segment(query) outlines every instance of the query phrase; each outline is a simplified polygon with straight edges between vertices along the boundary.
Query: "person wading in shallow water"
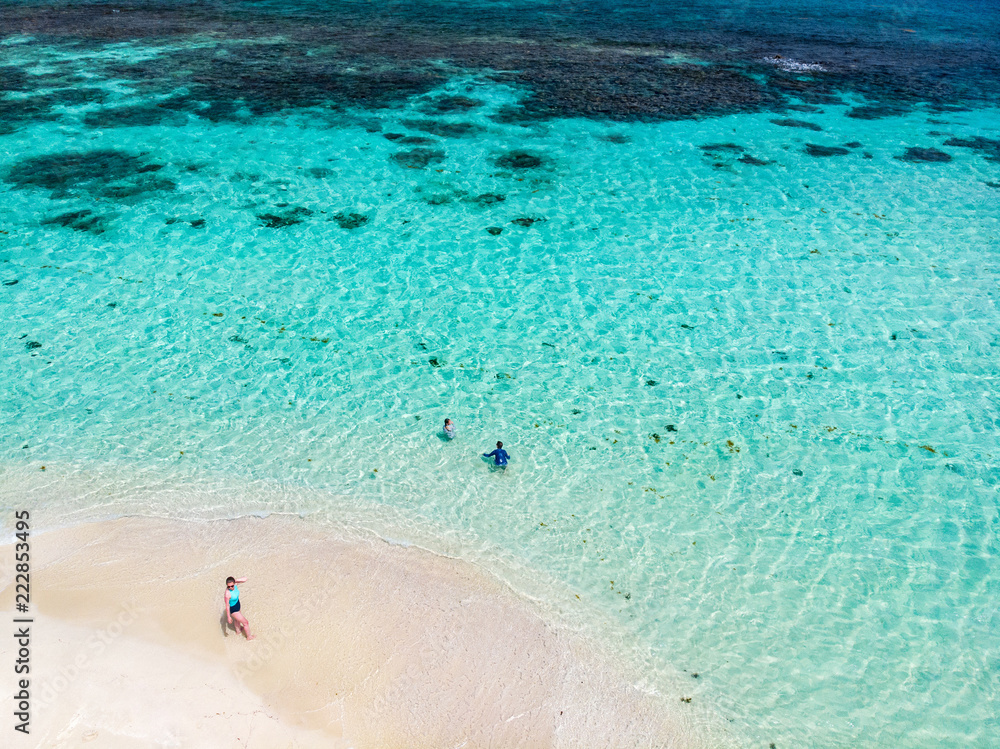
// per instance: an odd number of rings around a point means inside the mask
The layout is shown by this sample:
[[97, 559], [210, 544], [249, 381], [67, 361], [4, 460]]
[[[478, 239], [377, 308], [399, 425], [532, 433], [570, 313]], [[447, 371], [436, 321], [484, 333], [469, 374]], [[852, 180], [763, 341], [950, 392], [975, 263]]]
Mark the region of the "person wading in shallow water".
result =
[[228, 577], [226, 581], [226, 591], [224, 595], [225, 604], [227, 608], [227, 620], [230, 625], [233, 625], [239, 635], [241, 627], [245, 636], [248, 641], [254, 639], [250, 632], [248, 620], [240, 612], [240, 595], [237, 583], [245, 583], [248, 578], [240, 578]]
[[506, 469], [509, 459], [509, 455], [503, 448], [503, 443], [499, 441], [496, 444], [496, 449], [488, 453], [484, 453], [482, 457], [493, 457], [495, 462], [496, 467], [502, 470]]

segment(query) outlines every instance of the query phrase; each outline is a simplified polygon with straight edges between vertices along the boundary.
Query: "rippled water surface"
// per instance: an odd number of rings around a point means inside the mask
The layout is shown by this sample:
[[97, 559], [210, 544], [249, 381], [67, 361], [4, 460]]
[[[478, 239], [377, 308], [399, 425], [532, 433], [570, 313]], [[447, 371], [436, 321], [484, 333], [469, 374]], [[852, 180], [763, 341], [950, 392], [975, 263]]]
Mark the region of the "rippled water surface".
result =
[[[751, 746], [996, 746], [1000, 661], [997, 401], [1000, 154], [994, 5], [957, 14], [947, 5], [700, 3], [680, 8], [650, 4], [206, 4], [4, 6], [0, 69], [1, 447], [7, 486], [42, 468], [69, 486], [37, 510], [53, 523], [132, 513], [208, 518], [281, 510], [337, 518], [351, 505], [383, 508], [481, 553], [510, 557], [574, 588], [646, 650], [650, 676], [669, 666], [693, 674], [691, 695], [715, 705]], [[201, 482], [281, 485], [282, 494], [115, 493], [111, 476], [139, 472], [170, 488]], [[499, 475], [479, 456], [502, 438], [513, 460]], [[456, 419], [460, 437], [449, 443], [438, 433], [444, 416]]]

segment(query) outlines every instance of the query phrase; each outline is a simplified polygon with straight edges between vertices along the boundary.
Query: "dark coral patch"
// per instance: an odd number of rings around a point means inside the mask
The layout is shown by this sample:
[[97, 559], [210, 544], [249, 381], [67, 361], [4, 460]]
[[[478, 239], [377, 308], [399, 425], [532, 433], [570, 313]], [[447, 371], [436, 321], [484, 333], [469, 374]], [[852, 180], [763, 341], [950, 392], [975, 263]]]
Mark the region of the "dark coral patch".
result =
[[176, 183], [168, 179], [150, 175], [137, 175], [136, 177], [118, 184], [110, 184], [95, 193], [100, 197], [108, 198], [123, 202], [129, 202], [134, 199], [145, 199], [150, 193], [173, 191], [176, 187]]
[[[186, 100], [201, 102], [197, 108], [185, 103], [197, 115], [213, 121], [243, 120], [247, 115], [264, 116], [295, 108], [323, 106], [341, 110], [353, 107], [382, 108], [402, 104], [412, 97], [427, 93], [441, 82], [440, 74], [420, 59], [398, 59], [398, 64], [387, 64], [386, 49], [372, 46], [368, 31], [360, 33], [344, 29], [341, 35], [344, 46], [343, 52], [319, 55], [308, 54], [301, 40], [290, 39], [284, 42], [225, 44], [165, 51], [154, 59], [107, 65], [107, 75], [136, 81], [142, 90], [155, 94], [163, 90], [160, 81], [184, 79], [187, 90]], [[246, 38], [250, 39], [264, 31], [259, 29]]]
[[[208, 100], [188, 94], [170, 96], [152, 105], [146, 105], [162, 110], [165, 117], [167, 112], [192, 114], [215, 123], [237, 120], [245, 120], [250, 112], [239, 97], [233, 100], [208, 98]], [[175, 119], [175, 124], [182, 124], [184, 119]]]
[[929, 108], [934, 111], [943, 113], [946, 112], [953, 113], [974, 111], [970, 107], [960, 104], [950, 104], [938, 101], [929, 103]]
[[142, 173], [151, 165], [141, 157], [126, 152], [113, 150], [94, 150], [83, 152], [66, 152], [24, 159], [16, 163], [6, 176], [4, 180], [18, 189], [35, 188], [49, 190], [53, 197], [65, 197], [77, 191], [112, 197], [118, 188], [133, 194], [139, 194], [158, 189], [172, 189], [172, 183], [165, 181], [158, 183], [149, 181]]
[[68, 88], [14, 100], [0, 99], [0, 134], [10, 134], [30, 123], [56, 120], [62, 115], [53, 108], [59, 106], [74, 106], [103, 100], [107, 93], [100, 89], [88, 88], [72, 89]]
[[543, 161], [541, 157], [528, 151], [518, 150], [512, 150], [496, 158], [494, 162], [496, 166], [503, 169], [522, 170], [536, 168], [542, 165]]
[[26, 91], [34, 87], [28, 83], [28, 76], [22, 68], [11, 65], [0, 66], [0, 92]]
[[214, 100], [192, 110], [199, 117], [217, 123], [246, 120], [248, 114], [247, 110], [240, 101]]
[[440, 96], [422, 103], [419, 107], [420, 111], [429, 114], [451, 114], [465, 112], [482, 106], [483, 102], [480, 100], [463, 96]]
[[897, 105], [866, 105], [864, 106], [856, 107], [848, 111], [846, 116], [850, 118], [865, 120], [874, 120], [903, 115], [907, 113], [908, 108]]
[[603, 141], [619, 145], [623, 145], [629, 143], [631, 139], [627, 135], [616, 133], [600, 136]]
[[258, 214], [257, 217], [267, 228], [281, 228], [301, 223], [303, 219], [293, 216], [266, 213], [264, 214]]
[[93, 214], [89, 209], [65, 213], [41, 221], [42, 225], [57, 225], [77, 231], [87, 232], [95, 234], [102, 234], [109, 228], [106, 217]]
[[425, 119], [423, 120], [406, 120], [402, 122], [403, 126], [440, 137], [455, 138], [461, 138], [476, 134], [482, 130], [479, 126], [468, 122], [444, 122], [436, 120]]
[[534, 49], [520, 49], [516, 63], [513, 53], [505, 64], [513, 80], [529, 89], [532, 93], [517, 104], [503, 109], [493, 118], [505, 124], [564, 117], [585, 117], [618, 121], [657, 121], [745, 111], [759, 111], [770, 106], [779, 106], [784, 97], [781, 93], [770, 91], [755, 79], [728, 65], [665, 65], [658, 55], [637, 55], [617, 45], [572, 49], [560, 44], [540, 44]]
[[505, 196], [501, 194], [487, 193], [473, 197], [467, 198], [466, 202], [472, 203], [479, 206], [484, 207], [494, 205], [505, 200]]
[[436, 139], [424, 136], [407, 136], [398, 140], [398, 144], [405, 145], [421, 146], [432, 145], [438, 142]]
[[828, 157], [846, 155], [850, 153], [849, 149], [841, 147], [824, 146], [810, 143], [806, 145], [805, 151], [809, 155], [815, 157]]
[[700, 149], [710, 154], [724, 154], [728, 153], [733, 154], [738, 153], [742, 153], [745, 149], [741, 146], [731, 143], [721, 143], [719, 144], [708, 144], [699, 146]]
[[853, 149], [861, 147], [863, 144], [857, 141], [851, 141], [853, 142], [844, 143], [843, 146], [847, 148]]
[[386, 139], [390, 141], [396, 141], [406, 137], [404, 134], [398, 133], [384, 133], [383, 136]]
[[454, 196], [447, 193], [433, 193], [423, 197], [424, 202], [430, 205], [436, 206], [449, 204], [453, 202]]
[[979, 136], [969, 138], [950, 138], [944, 145], [994, 152], [1000, 152], [1000, 140], [994, 140]]
[[40, 104], [30, 99], [24, 100], [0, 100], [0, 135], [13, 133], [28, 123], [56, 120], [59, 115], [52, 113], [48, 104]]
[[817, 124], [806, 121], [793, 119], [773, 119], [769, 121], [773, 124], [784, 127], [806, 129], [814, 131], [822, 131], [823, 128]]
[[11, 280], [4, 281], [3, 284], [5, 286], [13, 286], [18, 284], [20, 280], [16, 279], [9, 279]]
[[93, 87], [69, 87], [49, 92], [41, 96], [50, 104], [69, 107], [87, 104], [96, 104], [105, 101], [109, 93], [104, 89]]
[[950, 155], [935, 148], [908, 147], [904, 154], [894, 157], [898, 160], [919, 163], [944, 163], [953, 160]]
[[984, 184], [989, 187], [996, 189], [1000, 189], [1000, 182], [986, 181], [984, 181]]
[[184, 121], [175, 110], [156, 104], [144, 104], [138, 105], [100, 109], [96, 111], [87, 113], [84, 117], [84, 124], [91, 128], [144, 127], [168, 123], [182, 125]]
[[730, 158], [737, 157], [737, 161], [746, 165], [757, 166], [767, 166], [770, 162], [755, 157], [747, 153], [744, 147], [734, 143], [700, 144], [699, 149], [704, 152], [705, 157], [711, 160], [711, 167], [718, 169], [732, 169]]
[[[784, 101], [786, 97], [792, 96], [805, 103], [790, 108], [804, 111], [798, 108], [802, 106], [829, 105], [838, 105], [844, 103], [837, 95], [837, 81], [831, 76], [814, 77], [804, 78], [792, 72], [770, 70], [767, 74], [766, 88], [779, 101]], [[774, 106], [781, 107], [780, 103]]]
[[25, 347], [28, 351], [38, 349], [42, 347], [41, 343], [37, 341], [29, 341], [25, 343]]
[[1000, 140], [994, 140], [979, 136], [969, 138], [951, 138], [943, 143], [947, 146], [966, 148], [974, 150], [983, 154], [986, 160], [994, 162], [1000, 162]]
[[512, 220], [511, 223], [526, 228], [531, 227], [533, 224], [538, 223], [545, 222], [546, 218], [532, 217], [520, 217]]
[[187, 219], [182, 217], [172, 216], [164, 217], [164, 223], [167, 225], [173, 225], [181, 223], [188, 223], [191, 227], [200, 228], [206, 225], [205, 219], [197, 218], [199, 219]]
[[333, 220], [343, 229], [355, 229], [367, 223], [370, 218], [366, 215], [354, 212], [339, 212], [333, 216]]
[[310, 209], [303, 207], [296, 207], [291, 210], [280, 213], [272, 213], [258, 214], [257, 217], [267, 228], [282, 228], [301, 223], [304, 219], [313, 213]]
[[503, 231], [503, 227], [487, 227], [486, 230], [488, 233], [494, 236], [499, 236]]
[[325, 179], [333, 176], [334, 172], [330, 169], [322, 167], [312, 167], [306, 171], [313, 177], [319, 179]]
[[439, 163], [445, 159], [445, 152], [441, 150], [430, 149], [426, 148], [416, 148], [411, 150], [396, 153], [391, 156], [390, 159], [399, 165], [407, 168], [418, 169], [424, 168], [431, 164]]

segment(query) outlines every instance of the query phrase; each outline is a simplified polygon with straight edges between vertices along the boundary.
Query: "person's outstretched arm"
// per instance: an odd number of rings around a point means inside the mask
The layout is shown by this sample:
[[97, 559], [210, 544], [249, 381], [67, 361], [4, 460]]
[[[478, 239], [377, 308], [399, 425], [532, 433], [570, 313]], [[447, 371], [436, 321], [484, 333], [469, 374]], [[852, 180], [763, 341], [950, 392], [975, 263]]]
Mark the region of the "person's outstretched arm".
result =
[[242, 578], [235, 578], [235, 583], [239, 584], [247, 582], [248, 578], [244, 577]]

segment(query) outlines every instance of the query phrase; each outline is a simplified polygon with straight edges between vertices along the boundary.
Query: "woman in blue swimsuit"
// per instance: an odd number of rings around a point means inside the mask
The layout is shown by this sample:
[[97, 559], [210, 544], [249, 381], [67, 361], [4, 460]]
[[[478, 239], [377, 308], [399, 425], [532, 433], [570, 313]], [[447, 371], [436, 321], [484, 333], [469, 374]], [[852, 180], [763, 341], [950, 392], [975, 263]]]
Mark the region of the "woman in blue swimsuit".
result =
[[234, 625], [238, 635], [242, 626], [245, 637], [248, 641], [254, 639], [250, 632], [248, 620], [240, 612], [240, 595], [237, 583], [245, 583], [248, 578], [240, 578], [228, 577], [226, 581], [226, 590], [224, 597], [227, 613], [227, 620], [230, 625]]

